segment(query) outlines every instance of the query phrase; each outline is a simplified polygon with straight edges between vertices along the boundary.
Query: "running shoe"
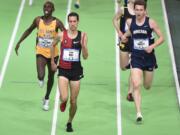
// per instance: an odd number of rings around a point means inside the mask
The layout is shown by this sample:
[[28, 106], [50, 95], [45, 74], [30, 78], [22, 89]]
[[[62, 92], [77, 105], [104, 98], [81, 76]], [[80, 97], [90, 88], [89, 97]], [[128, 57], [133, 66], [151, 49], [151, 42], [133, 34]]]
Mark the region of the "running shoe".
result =
[[44, 111], [48, 111], [49, 109], [49, 99], [43, 99], [43, 109]]
[[127, 98], [128, 101], [133, 102], [134, 100], [133, 95], [132, 97], [132, 93], [128, 93]]
[[73, 130], [72, 125], [69, 121], [66, 126], [66, 131], [69, 132], [73, 132]]
[[66, 103], [68, 102], [64, 102], [60, 104], [60, 108], [61, 112], [64, 112], [66, 108]]
[[139, 111], [137, 114], [136, 121], [137, 123], [141, 123], [143, 118], [141, 113]]

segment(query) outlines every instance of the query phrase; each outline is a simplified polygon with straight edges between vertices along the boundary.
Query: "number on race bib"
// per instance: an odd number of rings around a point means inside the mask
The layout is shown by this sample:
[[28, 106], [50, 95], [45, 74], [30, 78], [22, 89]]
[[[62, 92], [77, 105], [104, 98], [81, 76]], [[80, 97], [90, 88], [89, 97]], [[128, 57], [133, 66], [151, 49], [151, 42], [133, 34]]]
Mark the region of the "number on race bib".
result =
[[38, 38], [38, 44], [39, 46], [47, 48], [51, 46], [53, 41], [53, 39], [43, 38]]
[[64, 49], [63, 52], [63, 60], [66, 61], [72, 62], [76, 62], [80, 60], [79, 57], [79, 50], [75, 49]]
[[134, 39], [134, 49], [139, 50], [143, 50], [149, 46], [149, 40], [147, 39]]

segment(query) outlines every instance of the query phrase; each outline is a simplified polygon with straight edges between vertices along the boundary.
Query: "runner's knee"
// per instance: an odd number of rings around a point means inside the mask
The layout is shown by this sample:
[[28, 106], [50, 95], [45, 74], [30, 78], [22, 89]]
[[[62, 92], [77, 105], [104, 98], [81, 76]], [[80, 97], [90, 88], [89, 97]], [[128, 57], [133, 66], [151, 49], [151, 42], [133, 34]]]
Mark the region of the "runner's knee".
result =
[[76, 105], [77, 101], [76, 99], [71, 99], [70, 102], [71, 105]]
[[132, 80], [133, 88], [134, 90], [135, 88], [135, 90], [140, 88], [141, 82], [136, 80]]

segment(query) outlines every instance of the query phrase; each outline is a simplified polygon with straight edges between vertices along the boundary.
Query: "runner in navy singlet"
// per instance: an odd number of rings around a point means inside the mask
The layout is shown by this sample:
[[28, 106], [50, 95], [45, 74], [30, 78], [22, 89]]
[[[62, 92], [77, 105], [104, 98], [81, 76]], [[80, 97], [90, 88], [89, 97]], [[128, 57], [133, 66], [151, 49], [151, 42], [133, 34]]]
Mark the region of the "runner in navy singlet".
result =
[[[130, 29], [130, 31], [126, 32], [122, 37], [122, 41], [126, 41], [128, 36], [132, 36], [132, 45], [131, 60], [130, 65], [131, 63], [131, 79], [133, 86], [133, 92], [135, 104], [137, 115], [136, 119], [137, 123], [142, 121], [141, 106], [141, 96], [140, 92], [141, 86], [141, 81], [143, 78], [143, 84], [146, 89], [150, 89], [152, 83], [154, 70], [156, 67], [156, 59], [154, 51], [154, 48], [163, 43], [164, 40], [163, 35], [159, 27], [155, 21], [146, 16], [146, 4], [144, 1], [140, 0], [136, 0], [135, 4], [134, 2], [135, 17], [132, 18], [127, 20], [127, 23]], [[155, 32], [158, 38], [154, 42], [154, 39], [151, 32]]]

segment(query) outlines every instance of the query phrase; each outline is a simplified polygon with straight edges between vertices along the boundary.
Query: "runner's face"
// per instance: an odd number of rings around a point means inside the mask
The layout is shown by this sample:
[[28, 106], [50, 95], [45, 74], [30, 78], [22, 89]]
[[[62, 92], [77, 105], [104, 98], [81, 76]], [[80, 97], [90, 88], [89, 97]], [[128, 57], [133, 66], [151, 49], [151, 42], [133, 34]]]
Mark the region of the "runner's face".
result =
[[51, 16], [53, 11], [52, 5], [48, 3], [46, 4], [45, 4], [43, 8], [44, 14], [46, 16]]
[[135, 14], [137, 18], [138, 19], [142, 19], [146, 14], [146, 10], [145, 10], [143, 5], [136, 5], [135, 8], [134, 12], [135, 10]]
[[78, 25], [78, 21], [76, 16], [70, 16], [68, 20], [70, 30], [74, 31], [77, 30]]

